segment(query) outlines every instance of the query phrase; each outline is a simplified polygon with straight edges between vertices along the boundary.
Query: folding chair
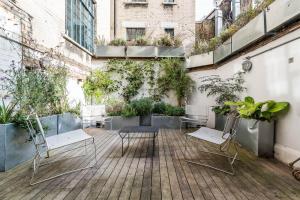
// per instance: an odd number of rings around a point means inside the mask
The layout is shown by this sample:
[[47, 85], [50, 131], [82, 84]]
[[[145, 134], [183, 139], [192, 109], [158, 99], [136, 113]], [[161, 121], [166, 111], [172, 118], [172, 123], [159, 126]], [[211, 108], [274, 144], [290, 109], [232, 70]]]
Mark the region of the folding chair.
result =
[[[236, 131], [238, 127], [239, 121], [239, 116], [236, 114], [230, 114], [227, 118], [224, 129], [223, 131], [219, 131], [211, 128], [203, 127], [192, 133], [186, 134], [185, 153], [186, 157], [188, 143], [190, 138], [196, 139], [196, 140], [210, 143], [219, 146], [219, 152], [206, 150], [202, 150], [198, 149], [198, 151], [206, 153], [213, 154], [224, 157], [226, 157], [228, 161], [230, 166], [230, 170], [223, 169], [207, 164], [186, 159], [185, 158], [186, 162], [210, 168], [229, 174], [234, 175], [235, 173], [233, 165], [238, 155], [238, 149], [236, 141]], [[234, 147], [234, 152], [229, 153], [232, 146]]]
[[[33, 161], [33, 171], [30, 182], [30, 185], [34, 185], [68, 174], [90, 168], [94, 167], [96, 163], [96, 147], [94, 138], [86, 133], [81, 129], [79, 129], [56, 135], [45, 137], [45, 133], [39, 118], [37, 114], [30, 114], [27, 118], [26, 122], [29, 133], [34, 143], [36, 151]], [[63, 153], [73, 150], [85, 147], [85, 154], [87, 151], [87, 145], [93, 145], [94, 149], [94, 155], [95, 163], [91, 166], [86, 167], [68, 171], [63, 173], [58, 174], [48, 178], [35, 182], [34, 181], [35, 176], [38, 172], [40, 167], [46, 165], [53, 163], [58, 161], [48, 161], [50, 157], [52, 151], [71, 145], [75, 145], [76, 143], [76, 147], [62, 152]], [[42, 162], [46, 160], [43, 164]]]
[[[208, 119], [208, 107], [202, 106], [203, 109], [199, 111], [198, 112], [196, 106], [186, 105], [186, 116], [180, 117], [180, 132], [182, 132], [182, 128], [183, 124], [192, 124], [200, 126], [206, 126]], [[203, 114], [198, 114], [201, 113]]]

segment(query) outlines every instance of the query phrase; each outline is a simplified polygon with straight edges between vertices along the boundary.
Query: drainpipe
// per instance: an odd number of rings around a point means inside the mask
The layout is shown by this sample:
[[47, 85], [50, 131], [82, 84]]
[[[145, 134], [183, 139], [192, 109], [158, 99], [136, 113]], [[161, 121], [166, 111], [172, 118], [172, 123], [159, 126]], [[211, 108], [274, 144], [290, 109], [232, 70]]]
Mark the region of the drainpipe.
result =
[[116, 37], [116, 9], [117, 11], [116, 6], [116, 0], [113, 0], [113, 13], [114, 11], [113, 18], [113, 28], [114, 26], [113, 34], [114, 38], [113, 39], [117, 38]]
[[215, 10], [215, 36], [219, 36], [222, 30], [223, 26], [223, 15], [222, 11], [218, 5]]
[[231, 8], [233, 13], [233, 21], [234, 19], [235, 21], [238, 16], [239, 14], [240, 16], [241, 6], [240, 0], [232, 0]]

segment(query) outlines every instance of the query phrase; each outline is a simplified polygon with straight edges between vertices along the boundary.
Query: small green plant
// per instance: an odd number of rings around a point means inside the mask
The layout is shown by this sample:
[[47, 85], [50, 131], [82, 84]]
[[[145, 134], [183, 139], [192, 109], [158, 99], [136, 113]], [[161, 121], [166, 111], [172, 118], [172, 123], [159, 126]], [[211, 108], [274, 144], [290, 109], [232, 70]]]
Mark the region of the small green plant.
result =
[[0, 105], [0, 124], [4, 124], [8, 123], [13, 122], [14, 118], [14, 109], [16, 105], [15, 103], [10, 103], [7, 105], [5, 104], [3, 98], [2, 101], [2, 105]]
[[149, 45], [149, 41], [145, 38], [142, 37], [138, 38], [135, 40], [134, 40], [132, 45], [135, 46], [148, 46]]
[[226, 102], [225, 105], [232, 106], [234, 106], [239, 114], [242, 118], [259, 120], [262, 121], [271, 121], [277, 119], [278, 116], [289, 109], [289, 103], [287, 102], [277, 102], [273, 100], [270, 100], [262, 102], [255, 102], [253, 98], [248, 96], [249, 97], [245, 97], [244, 101], [232, 102]]
[[109, 45], [114, 46], [125, 46], [126, 45], [126, 41], [122, 39], [118, 38], [119, 39], [115, 39], [111, 41], [110, 41]]
[[230, 113], [231, 111], [231, 110], [230, 106], [226, 105], [221, 105], [223, 106], [216, 106], [212, 108], [212, 111], [216, 113], [218, 115], [226, 115]]
[[131, 104], [127, 104], [124, 108], [121, 113], [121, 116], [126, 117], [124, 118], [128, 118], [131, 117], [136, 116], [138, 115], [136, 110], [135, 109]]
[[166, 110], [166, 103], [162, 102], [156, 102], [156, 104], [155, 102], [153, 106], [153, 110], [152, 112], [156, 114], [165, 114]]
[[150, 98], [142, 98], [140, 99], [131, 101], [130, 104], [132, 107], [137, 113], [137, 115], [142, 116], [143, 116], [151, 114], [153, 107], [153, 100]]
[[167, 104], [166, 106], [165, 115], [170, 116], [182, 116], [186, 113], [185, 112], [184, 108], [180, 107], [178, 107]]
[[154, 42], [155, 47], [156, 46], [169, 47], [178, 47], [182, 45], [182, 41], [178, 38], [173, 38], [169, 35], [167, 34], [163, 36]]

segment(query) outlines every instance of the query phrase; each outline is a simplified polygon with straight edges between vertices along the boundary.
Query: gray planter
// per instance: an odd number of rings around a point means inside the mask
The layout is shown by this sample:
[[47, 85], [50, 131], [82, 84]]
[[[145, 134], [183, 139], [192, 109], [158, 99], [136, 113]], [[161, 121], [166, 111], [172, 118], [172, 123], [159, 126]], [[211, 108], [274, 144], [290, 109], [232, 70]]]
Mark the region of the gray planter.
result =
[[[119, 116], [113, 116], [112, 119], [112, 129], [115, 130], [119, 129], [123, 127], [130, 126], [139, 126], [140, 121], [140, 117], [138, 116], [127, 118], [126, 118]], [[110, 128], [110, 123], [105, 123], [105, 129], [109, 130]]]
[[231, 38], [226, 41], [220, 46], [215, 50], [214, 51], [214, 56], [213, 54], [214, 62], [215, 63], [217, 63], [223, 60], [228, 57], [232, 54], [232, 40]]
[[58, 116], [56, 115], [53, 115], [49, 116], [41, 117], [40, 120], [43, 126], [45, 133], [46, 137], [52, 136], [53, 135], [57, 135], [58, 131], [58, 125], [57, 127], [58, 120]]
[[273, 157], [274, 153], [274, 134], [275, 130], [274, 121], [272, 122], [263, 121], [259, 121], [247, 119], [241, 119], [237, 134], [237, 138], [240, 144], [247, 149], [253, 152], [256, 156], [265, 157]]
[[224, 129], [224, 128], [226, 121], [226, 116], [222, 115], [216, 114], [215, 121], [215, 129], [221, 131], [225, 130]]
[[127, 49], [127, 57], [135, 58], [139, 58], [154, 57], [152, 58], [156, 57], [156, 47], [154, 46], [128, 46]]
[[21, 163], [31, 159], [34, 155], [35, 151], [35, 147], [31, 141], [28, 141], [29, 137], [27, 130], [17, 127], [13, 124], [12, 123], [8, 124], [1, 124], [0, 127], [0, 171], [5, 171], [10, 169], [16, 166]]
[[71, 131], [78, 129], [80, 129], [82, 124], [81, 121], [81, 119], [77, 116], [73, 114], [69, 113], [66, 113], [58, 115], [58, 134], [66, 132]]
[[[273, 157], [274, 153], [274, 137], [275, 129], [274, 122], [258, 121], [256, 124], [256, 120], [246, 119], [241, 119], [239, 125], [237, 132], [237, 139], [240, 144], [245, 148], [252, 152], [257, 156], [262, 157]], [[216, 115], [216, 129], [222, 131], [224, 128], [226, 121], [226, 116]]]
[[213, 65], [213, 53], [211, 50], [211, 52], [198, 55], [194, 55], [189, 57], [189, 61], [187, 66], [186, 68], [200, 67], [203, 66]]
[[95, 56], [98, 57], [125, 57], [125, 46], [96, 46], [95, 52]]
[[158, 47], [158, 57], [184, 57], [185, 55], [184, 49], [181, 47]]
[[151, 115], [149, 114], [150, 115], [140, 116], [140, 126], [151, 126]]
[[161, 128], [172, 129], [179, 129], [180, 127], [180, 117], [178, 116], [168, 116], [152, 115], [151, 121], [151, 125], [155, 127]]

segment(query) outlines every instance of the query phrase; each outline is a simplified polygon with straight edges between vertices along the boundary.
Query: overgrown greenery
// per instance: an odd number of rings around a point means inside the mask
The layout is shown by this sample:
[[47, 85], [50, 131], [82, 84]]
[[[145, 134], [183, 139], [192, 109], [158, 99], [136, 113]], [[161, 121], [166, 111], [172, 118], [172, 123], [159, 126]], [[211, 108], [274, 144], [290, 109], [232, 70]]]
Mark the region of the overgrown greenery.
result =
[[65, 67], [53, 67], [53, 66], [42, 69], [43, 68], [36, 69], [32, 69], [18, 68], [13, 66], [8, 70], [4, 71], [5, 76], [2, 82], [2, 86], [13, 99], [13, 102], [17, 102], [19, 113], [27, 114], [33, 109], [40, 115], [49, 115], [54, 114], [61, 113], [68, 108], [67, 98], [66, 91], [66, 77], [68, 72]]
[[262, 121], [271, 121], [277, 119], [278, 116], [289, 109], [289, 103], [287, 102], [277, 102], [273, 100], [271, 100], [260, 102], [255, 102], [253, 98], [248, 96], [249, 97], [245, 97], [244, 101], [230, 102], [226, 102], [225, 104], [229, 106], [234, 106], [239, 114], [242, 118], [259, 120]]
[[15, 118], [14, 113], [15, 115], [14, 110], [14, 109], [16, 105], [15, 103], [11, 103], [7, 105], [5, 104], [3, 98], [0, 106], [0, 124], [4, 124], [9, 123], [13, 121], [14, 121]]
[[160, 64], [161, 66], [161, 76], [158, 78], [157, 83], [157, 96], [161, 97], [165, 95], [170, 91], [174, 91], [176, 95], [177, 99], [178, 105], [181, 106], [184, 104], [184, 100], [192, 93], [195, 87], [195, 84], [191, 77], [187, 75], [184, 65], [183, 61], [179, 59], [175, 58], [171, 59], [165, 59], [161, 60]]
[[151, 114], [153, 107], [153, 100], [150, 98], [142, 98], [138, 100], [135, 100], [131, 101], [129, 105], [131, 105], [132, 108], [136, 111], [137, 115], [142, 116], [143, 116]]
[[207, 98], [211, 96], [216, 97], [215, 102], [216, 100], [217, 106], [213, 108], [213, 110], [216, 114], [220, 114], [225, 115], [230, 112], [230, 107], [225, 105], [224, 106], [225, 102], [230, 101], [237, 101], [240, 99], [239, 96], [242, 92], [246, 91], [246, 87], [244, 87], [244, 83], [245, 81], [243, 75], [245, 74], [242, 72], [238, 72], [231, 77], [224, 79], [217, 75], [207, 76], [201, 78], [201, 83], [199, 87], [199, 91], [203, 93], [205, 92], [207, 94]]
[[116, 91], [117, 89], [117, 85], [116, 81], [112, 80], [109, 73], [102, 71], [98, 69], [91, 72], [89, 76], [86, 77], [86, 79], [83, 84], [83, 89], [86, 97], [89, 98], [96, 98], [96, 101], [99, 102], [103, 99], [101, 98], [107, 97], [107, 95], [112, 93]]
[[126, 41], [123, 39], [115, 39], [111, 41], [110, 41], [109, 45], [114, 46], [125, 46], [126, 45]]
[[251, 7], [247, 10], [241, 13], [233, 23], [220, 33], [220, 35], [214, 37], [209, 40], [205, 40], [203, 39], [194, 44], [192, 55], [207, 53], [214, 50], [223, 43], [227, 40], [254, 18], [258, 15], [264, 10], [272, 3], [276, 0], [263, 0], [257, 7], [253, 8]]
[[178, 47], [182, 45], [182, 41], [179, 38], [175, 37], [174, 38], [172, 37], [168, 34], [165, 35], [158, 39], [153, 42], [153, 43], [155, 46], [170, 47]]

